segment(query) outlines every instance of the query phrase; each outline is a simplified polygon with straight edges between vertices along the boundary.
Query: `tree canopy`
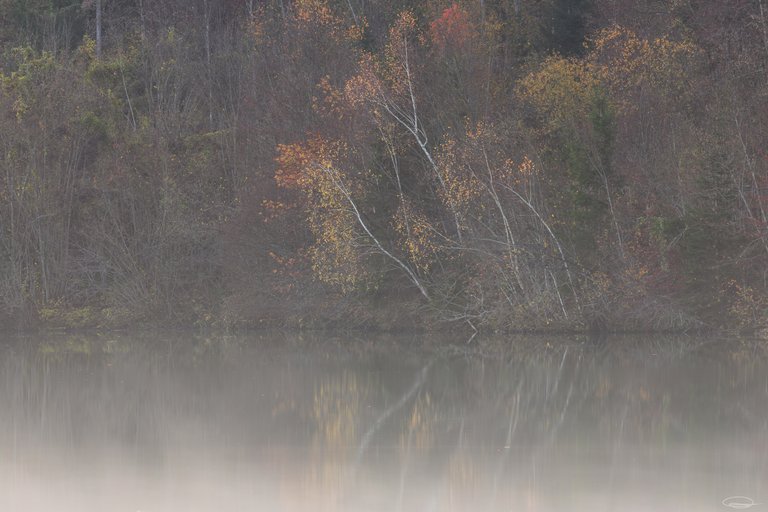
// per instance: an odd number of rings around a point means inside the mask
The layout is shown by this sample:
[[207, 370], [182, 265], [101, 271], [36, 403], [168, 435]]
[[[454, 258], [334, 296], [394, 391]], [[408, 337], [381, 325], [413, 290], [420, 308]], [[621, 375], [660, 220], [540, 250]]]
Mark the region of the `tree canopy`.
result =
[[470, 330], [764, 328], [768, 319], [768, 115], [768, 22], [762, 0], [615, 1], [441, 0], [88, 0], [0, 1], [0, 321], [22, 325], [115, 326], [141, 321], [218, 326], [337, 324], [386, 328], [464, 323]]

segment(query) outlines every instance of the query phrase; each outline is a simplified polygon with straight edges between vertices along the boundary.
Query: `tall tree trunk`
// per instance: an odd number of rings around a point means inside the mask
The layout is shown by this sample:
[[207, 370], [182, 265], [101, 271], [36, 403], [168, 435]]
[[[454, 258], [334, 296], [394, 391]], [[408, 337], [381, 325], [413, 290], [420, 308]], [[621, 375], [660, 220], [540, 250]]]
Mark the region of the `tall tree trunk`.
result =
[[139, 8], [140, 21], [141, 29], [141, 38], [142, 42], [146, 40], [145, 16], [145, 13], [143, 7], [143, 0], [139, 0], [138, 2]]
[[213, 80], [211, 60], [211, 43], [210, 39], [211, 23], [211, 9], [209, 0], [204, 0], [205, 32], [205, 41], [204, 39], [208, 79], [208, 109], [209, 125], [210, 129], [213, 129]]
[[96, 0], [96, 55], [100, 60], [102, 53], [102, 4], [103, 0]]

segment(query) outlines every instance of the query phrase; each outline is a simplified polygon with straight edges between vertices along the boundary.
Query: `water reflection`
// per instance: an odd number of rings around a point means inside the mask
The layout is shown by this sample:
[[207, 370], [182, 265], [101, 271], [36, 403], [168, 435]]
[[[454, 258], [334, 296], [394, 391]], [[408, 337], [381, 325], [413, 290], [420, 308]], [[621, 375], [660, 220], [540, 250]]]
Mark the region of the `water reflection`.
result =
[[718, 510], [728, 496], [745, 496], [768, 503], [768, 355], [765, 344], [748, 342], [717, 343], [711, 340], [618, 338], [595, 342], [574, 339], [526, 338], [480, 341], [470, 349], [422, 340], [386, 338], [328, 339], [277, 336], [216, 338], [167, 336], [53, 337], [9, 341], [0, 347], [0, 510], [231, 511], [303, 511]]

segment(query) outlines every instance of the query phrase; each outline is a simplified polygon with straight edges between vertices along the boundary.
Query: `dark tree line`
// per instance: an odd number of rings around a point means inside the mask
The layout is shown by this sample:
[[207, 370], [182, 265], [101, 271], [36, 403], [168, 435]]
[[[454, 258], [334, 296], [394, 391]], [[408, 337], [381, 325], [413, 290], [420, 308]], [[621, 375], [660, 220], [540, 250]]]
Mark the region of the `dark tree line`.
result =
[[471, 329], [764, 327], [768, 311], [768, 155], [765, 144], [768, 133], [768, 6], [761, 0], [716, 1], [616, 0], [423, 0], [0, 0], [0, 311], [6, 323], [117, 326], [139, 321], [227, 326], [334, 324], [387, 327], [462, 322]]

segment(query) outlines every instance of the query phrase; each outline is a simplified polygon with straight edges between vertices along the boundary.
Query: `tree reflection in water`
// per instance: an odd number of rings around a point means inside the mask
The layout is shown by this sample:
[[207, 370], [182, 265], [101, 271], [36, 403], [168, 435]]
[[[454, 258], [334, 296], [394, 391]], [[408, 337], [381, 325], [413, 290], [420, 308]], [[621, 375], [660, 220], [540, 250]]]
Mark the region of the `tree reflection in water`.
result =
[[736, 340], [725, 343], [693, 338], [615, 338], [599, 343], [573, 338], [525, 338], [479, 341], [472, 347], [384, 337], [365, 340], [275, 336], [208, 339], [197, 337], [53, 337], [12, 341], [0, 347], [0, 502], [2, 510], [78, 510], [128, 505], [127, 510], [217, 510], [354, 511], [583, 510], [713, 509], [727, 496], [748, 495], [759, 501], [768, 499], [768, 370], [766, 344]]

